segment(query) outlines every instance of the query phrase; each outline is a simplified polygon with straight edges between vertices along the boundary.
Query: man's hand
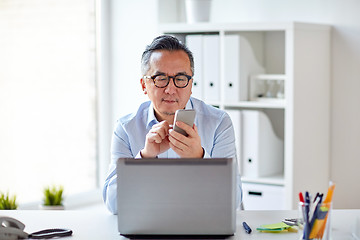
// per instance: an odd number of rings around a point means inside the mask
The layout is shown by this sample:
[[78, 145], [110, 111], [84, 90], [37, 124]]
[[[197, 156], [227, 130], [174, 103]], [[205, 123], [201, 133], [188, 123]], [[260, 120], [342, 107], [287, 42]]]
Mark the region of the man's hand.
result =
[[170, 148], [168, 136], [169, 130], [169, 124], [167, 121], [163, 121], [159, 123], [154, 125], [153, 126], [146, 136], [145, 145], [144, 149], [140, 152], [142, 157], [145, 158], [150, 158], [155, 157], [160, 154], [164, 152]]
[[204, 151], [201, 145], [201, 141], [197, 128], [195, 124], [191, 127], [184, 123], [179, 121], [176, 122], [176, 123], [178, 127], [182, 128], [188, 135], [187, 137], [177, 132], [172, 129], [169, 132], [169, 136], [168, 138], [170, 142], [169, 144], [170, 146], [180, 157], [185, 158], [202, 158], [204, 154]]

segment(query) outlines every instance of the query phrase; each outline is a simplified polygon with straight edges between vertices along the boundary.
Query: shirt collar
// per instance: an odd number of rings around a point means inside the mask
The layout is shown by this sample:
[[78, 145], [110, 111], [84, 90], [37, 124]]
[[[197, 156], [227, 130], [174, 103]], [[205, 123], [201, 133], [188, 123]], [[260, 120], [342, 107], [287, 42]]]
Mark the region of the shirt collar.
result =
[[148, 110], [147, 125], [148, 128], [151, 128], [154, 124], [158, 123], [158, 122], [155, 116], [153, 103], [151, 102], [149, 107]]
[[[150, 128], [155, 124], [159, 122], [158, 121], [155, 116], [154, 110], [154, 106], [152, 102], [151, 102], [148, 110], [147, 127]], [[185, 107], [185, 109], [193, 109], [193, 105], [191, 99], [192, 98], [190, 98], [187, 103]]]

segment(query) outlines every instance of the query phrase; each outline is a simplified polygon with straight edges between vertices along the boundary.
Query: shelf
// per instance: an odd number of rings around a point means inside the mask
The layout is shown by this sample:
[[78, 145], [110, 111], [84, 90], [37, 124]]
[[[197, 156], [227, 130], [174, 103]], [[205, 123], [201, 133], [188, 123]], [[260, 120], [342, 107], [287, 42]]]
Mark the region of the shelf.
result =
[[262, 184], [275, 185], [284, 186], [285, 184], [284, 176], [281, 174], [277, 175], [271, 176], [256, 178], [242, 177], [241, 179], [243, 183], [253, 183]]
[[284, 80], [285, 82], [286, 76], [287, 75], [281, 74], [260, 74], [256, 75], [253, 75], [249, 78], [253, 78], [259, 80]]
[[296, 22], [244, 22], [242, 23], [196, 23], [192, 24], [184, 23], [168, 23], [160, 24], [159, 30], [164, 33], [195, 33], [202, 32], [200, 33], [209, 32], [217, 32], [224, 31], [228, 32], [249, 31], [283, 31], [293, 29], [295, 28], [300, 29], [327, 30], [330, 28], [326, 25], [316, 24], [312, 24]]
[[[249, 110], [254, 112], [258, 111], [264, 113], [268, 119], [277, 137], [283, 141], [283, 173], [278, 175], [262, 177], [242, 177], [242, 183], [258, 184], [260, 189], [264, 185], [280, 186], [287, 190], [278, 195], [279, 199], [284, 202], [286, 209], [297, 208], [296, 193], [305, 189], [315, 192], [326, 188], [328, 183], [329, 153], [328, 141], [329, 137], [329, 79], [330, 65], [329, 56], [331, 29], [330, 25], [294, 22], [262, 22], [216, 23], [209, 22], [192, 24], [182, 23], [170, 23], [160, 24], [159, 29], [163, 34], [172, 34], [196, 50], [194, 56], [203, 64], [203, 59], [212, 59], [205, 56], [204, 52], [210, 53], [207, 43], [203, 48], [205, 39], [218, 38], [218, 43], [212, 46], [217, 57], [213, 59], [220, 60], [206, 69], [200, 64], [201, 73], [210, 72], [217, 78], [210, 81], [209, 78], [200, 74], [196, 88], [193, 88], [193, 97], [205, 100], [206, 103], [227, 111], [234, 124], [234, 132], [236, 136], [237, 155], [238, 159], [243, 159], [244, 137], [244, 129], [252, 129], [243, 126], [245, 121], [241, 113]], [[217, 92], [213, 91], [209, 86], [220, 86]], [[303, 178], [298, 172], [307, 172], [307, 177]], [[251, 130], [254, 134], [259, 134], [255, 127]], [[321, 67], [314, 67], [319, 62], [323, 63]], [[318, 173], [317, 169], [326, 169]], [[213, 73], [215, 65], [217, 73]], [[316, 118], [308, 117], [316, 114]], [[305, 166], [314, 166], [309, 169]]]
[[245, 101], [230, 103], [225, 103], [222, 105], [226, 108], [233, 108], [231, 107], [239, 108], [270, 108], [281, 109], [285, 109], [286, 103], [284, 99], [264, 99], [266, 98], [256, 101]]

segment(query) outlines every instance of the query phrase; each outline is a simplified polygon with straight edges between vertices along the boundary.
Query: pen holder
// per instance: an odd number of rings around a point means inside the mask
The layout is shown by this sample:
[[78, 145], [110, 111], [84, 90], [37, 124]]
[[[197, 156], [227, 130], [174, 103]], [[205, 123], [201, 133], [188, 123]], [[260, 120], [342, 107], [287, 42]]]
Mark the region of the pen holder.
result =
[[301, 219], [302, 225], [300, 227], [301, 231], [299, 231], [299, 239], [306, 240], [312, 239], [321, 240], [329, 240], [331, 235], [331, 220], [332, 204], [331, 202], [327, 203], [323, 203], [316, 205], [316, 203], [310, 203], [299, 202], [299, 218]]

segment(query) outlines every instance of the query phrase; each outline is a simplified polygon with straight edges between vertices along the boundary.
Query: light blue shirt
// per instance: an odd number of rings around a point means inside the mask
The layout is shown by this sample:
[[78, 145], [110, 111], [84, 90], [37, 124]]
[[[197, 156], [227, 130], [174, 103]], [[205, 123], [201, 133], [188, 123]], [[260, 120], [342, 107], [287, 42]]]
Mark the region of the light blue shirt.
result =
[[[111, 160], [108, 177], [106, 179], [103, 191], [103, 198], [108, 208], [113, 214], [117, 214], [117, 189], [116, 162], [118, 158], [140, 158], [140, 151], [144, 148], [146, 136], [152, 126], [158, 122], [155, 116], [152, 103], [149, 101], [140, 105], [139, 110], [135, 113], [127, 115], [119, 119], [115, 128], [112, 139], [111, 152]], [[195, 125], [198, 127], [198, 133], [201, 139], [201, 144], [205, 152], [204, 158], [236, 158], [235, 140], [234, 129], [230, 117], [226, 112], [212, 106], [208, 105], [198, 99], [190, 97], [185, 109], [196, 109]], [[237, 206], [239, 207], [242, 197], [242, 190], [239, 172], [237, 167]], [[161, 158], [180, 158], [171, 148], [157, 157]]]

